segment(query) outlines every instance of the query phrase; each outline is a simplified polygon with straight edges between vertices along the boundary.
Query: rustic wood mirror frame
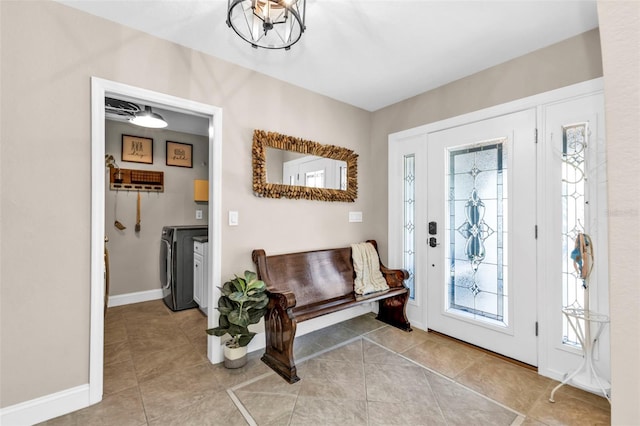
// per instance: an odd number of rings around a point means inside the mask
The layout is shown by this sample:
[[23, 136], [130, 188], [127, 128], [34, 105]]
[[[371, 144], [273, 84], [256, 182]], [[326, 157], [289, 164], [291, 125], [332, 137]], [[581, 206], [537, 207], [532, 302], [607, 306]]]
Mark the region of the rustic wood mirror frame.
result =
[[[253, 174], [253, 191], [256, 196], [274, 198], [307, 199], [325, 201], [354, 202], [357, 197], [357, 155], [351, 150], [331, 145], [325, 145], [299, 138], [261, 130], [254, 130], [252, 150]], [[267, 182], [267, 157], [266, 153], [268, 147], [347, 162], [347, 190], [321, 188], [315, 188], [291, 185], [276, 184]]]

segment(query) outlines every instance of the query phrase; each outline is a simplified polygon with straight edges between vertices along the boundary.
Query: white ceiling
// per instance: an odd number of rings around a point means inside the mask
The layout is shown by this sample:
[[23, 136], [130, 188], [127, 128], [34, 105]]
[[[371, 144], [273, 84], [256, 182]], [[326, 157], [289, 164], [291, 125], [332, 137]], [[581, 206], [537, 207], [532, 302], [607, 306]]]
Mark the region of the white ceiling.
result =
[[299, 42], [288, 51], [255, 49], [238, 37], [225, 23], [227, 0], [56, 0], [67, 5], [177, 43], [361, 108], [373, 111], [597, 27], [596, 0], [509, 0], [505, 1], [411, 0], [307, 0], [306, 31]]

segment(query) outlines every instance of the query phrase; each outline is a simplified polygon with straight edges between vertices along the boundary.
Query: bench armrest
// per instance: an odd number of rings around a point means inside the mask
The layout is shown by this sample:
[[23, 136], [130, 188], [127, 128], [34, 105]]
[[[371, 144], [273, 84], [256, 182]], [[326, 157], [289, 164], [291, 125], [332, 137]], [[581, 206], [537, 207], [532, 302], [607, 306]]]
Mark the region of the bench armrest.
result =
[[[269, 305], [273, 307], [278, 306], [281, 310], [286, 311], [296, 306], [296, 299], [294, 293], [290, 291], [273, 291], [267, 290], [267, 294], [271, 302]], [[271, 305], [272, 302], [275, 305]]]
[[288, 290], [272, 290], [270, 287], [271, 280], [268, 273], [267, 258], [265, 251], [262, 249], [257, 249], [252, 251], [252, 259], [256, 265], [257, 269], [258, 278], [264, 281], [267, 286], [267, 294], [270, 300], [270, 308], [279, 307], [281, 310], [286, 311], [296, 306], [296, 299], [294, 293]]
[[409, 275], [407, 271], [402, 269], [390, 269], [381, 264], [381, 271], [390, 288], [399, 287], [404, 287], [404, 280], [408, 279]]
[[[406, 270], [400, 269], [390, 269], [384, 266], [380, 260], [380, 269], [387, 283], [391, 288], [398, 287], [406, 287], [403, 281], [409, 278], [409, 274]], [[367, 242], [372, 244], [376, 250], [376, 252], [378, 251], [377, 242], [374, 240], [367, 240]]]

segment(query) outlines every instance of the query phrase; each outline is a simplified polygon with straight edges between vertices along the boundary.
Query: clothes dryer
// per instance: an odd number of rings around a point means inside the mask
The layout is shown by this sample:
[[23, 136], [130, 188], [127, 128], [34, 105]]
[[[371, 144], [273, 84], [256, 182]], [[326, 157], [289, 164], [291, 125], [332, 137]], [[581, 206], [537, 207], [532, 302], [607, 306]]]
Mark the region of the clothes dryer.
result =
[[186, 226], [165, 226], [162, 230], [160, 249], [160, 276], [163, 293], [163, 299], [165, 303], [171, 310], [176, 311], [197, 307], [193, 297], [194, 282], [193, 267], [193, 256], [194, 252], [193, 237], [200, 236], [208, 236], [208, 226]]

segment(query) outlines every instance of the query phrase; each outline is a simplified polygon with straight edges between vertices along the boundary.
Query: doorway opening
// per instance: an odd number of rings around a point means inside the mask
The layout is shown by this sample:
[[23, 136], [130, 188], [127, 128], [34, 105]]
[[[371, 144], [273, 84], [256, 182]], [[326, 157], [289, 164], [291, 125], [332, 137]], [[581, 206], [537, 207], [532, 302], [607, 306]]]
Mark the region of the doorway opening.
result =
[[[222, 108], [98, 78], [92, 76], [91, 105], [91, 183], [92, 187], [91, 204], [91, 272], [90, 331], [89, 404], [97, 403], [102, 399], [103, 387], [104, 306], [105, 302], [104, 262], [106, 169], [105, 164], [105, 98], [109, 97], [131, 102], [137, 102], [177, 113], [200, 117], [208, 120], [208, 169], [209, 191], [208, 215], [209, 241], [208, 261], [209, 265], [207, 281], [209, 286], [207, 306], [212, 306], [217, 296], [214, 291], [220, 282], [221, 246], [220, 232], [221, 226], [221, 173], [222, 133]], [[217, 346], [214, 338], [210, 338], [208, 344], [208, 357], [213, 362], [219, 362], [220, 355], [213, 349]], [[211, 310], [208, 320], [209, 327], [217, 322], [216, 310]]]

